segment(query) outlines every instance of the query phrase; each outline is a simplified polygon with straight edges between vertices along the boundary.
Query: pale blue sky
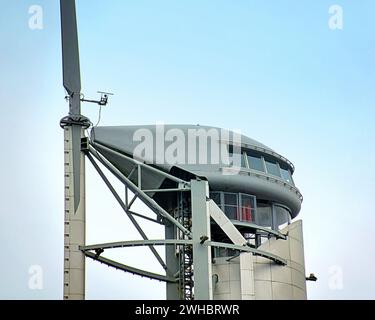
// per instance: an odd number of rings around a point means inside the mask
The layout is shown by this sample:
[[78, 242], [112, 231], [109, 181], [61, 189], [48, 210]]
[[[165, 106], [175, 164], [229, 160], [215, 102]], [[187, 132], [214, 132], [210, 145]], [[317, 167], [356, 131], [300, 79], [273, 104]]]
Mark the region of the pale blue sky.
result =
[[[301, 214], [304, 224], [306, 271], [315, 273], [320, 281], [308, 285], [308, 297], [314, 299], [375, 298], [373, 270], [375, 255], [372, 244], [375, 221], [372, 199], [375, 189], [375, 150], [374, 146], [375, 90], [375, 5], [374, 1], [291, 1], [242, 1], [238, 0], [170, 1], [77, 0], [83, 92], [86, 96], [96, 98], [96, 90], [107, 90], [115, 93], [109, 106], [103, 110], [101, 125], [153, 124], [157, 121], [168, 123], [197, 123], [235, 129], [269, 146], [291, 160], [296, 166], [294, 180], [304, 196]], [[62, 87], [59, 6], [58, 0], [0, 0], [0, 51], [1, 151], [0, 164], [2, 168], [0, 214], [0, 238], [2, 245], [0, 272], [0, 298], [47, 298], [58, 299], [62, 297], [63, 205], [63, 139], [59, 121], [68, 111]], [[88, 214], [90, 218], [88, 241], [96, 242], [132, 238], [132, 229], [96, 175], [88, 165]], [[88, 261], [87, 294], [89, 298], [164, 298], [163, 288], [160, 283], [132, 277]], [[341, 5], [344, 11], [344, 30], [331, 31], [328, 26], [328, 8], [335, 3]], [[37, 264], [44, 269], [44, 290], [28, 290], [28, 267]], [[35, 31], [28, 29], [29, 7], [34, 4], [41, 5], [44, 11], [44, 29]], [[330, 276], [329, 271], [332, 266], [340, 266], [343, 272], [343, 290], [332, 290], [329, 286]], [[95, 122], [97, 118], [97, 107], [85, 104], [82, 111]]]

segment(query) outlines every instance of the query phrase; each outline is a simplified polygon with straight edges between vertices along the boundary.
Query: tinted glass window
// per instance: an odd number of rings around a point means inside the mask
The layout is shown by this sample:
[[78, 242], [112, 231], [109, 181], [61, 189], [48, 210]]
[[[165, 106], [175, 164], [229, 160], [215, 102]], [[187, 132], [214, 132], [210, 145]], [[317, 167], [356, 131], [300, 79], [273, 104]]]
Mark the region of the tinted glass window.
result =
[[238, 250], [236, 250], [225, 248], [215, 248], [214, 251], [214, 256], [217, 257], [224, 257], [235, 256], [239, 254]]
[[239, 166], [245, 168], [247, 167], [245, 161], [244, 155], [236, 153], [236, 154], [231, 153], [229, 154], [230, 158], [230, 165], [233, 166], [237, 167]]
[[265, 203], [258, 202], [257, 205], [256, 221], [258, 225], [266, 227], [272, 227], [272, 209], [270, 205]]
[[228, 217], [229, 219], [233, 219], [238, 220], [238, 194], [224, 193], [224, 212]]
[[227, 217], [232, 220], [238, 220], [238, 208], [235, 206], [228, 206], [226, 205], [224, 209], [224, 212]]
[[264, 170], [263, 161], [261, 157], [256, 155], [248, 155], [249, 168], [250, 167], [252, 169], [264, 172]]
[[230, 164], [231, 166], [235, 166], [246, 167], [246, 165], [243, 152], [241, 148], [237, 147], [233, 147], [231, 144], [229, 147], [229, 156]]
[[275, 225], [278, 229], [282, 229], [289, 223], [290, 219], [290, 214], [288, 210], [283, 207], [275, 205], [274, 207], [275, 213]]
[[237, 194], [225, 193], [224, 195], [224, 199], [225, 205], [233, 205], [237, 206], [238, 204], [237, 198], [238, 196]]
[[290, 172], [289, 171], [289, 170], [281, 168], [280, 169], [282, 178], [289, 183], [293, 184], [293, 183]]
[[221, 194], [218, 192], [212, 192], [210, 193], [210, 197], [219, 207], [221, 204]]
[[243, 155], [242, 153], [241, 162], [241, 166], [245, 168], [247, 168], [247, 165], [245, 160], [246, 156], [246, 153], [244, 153]]
[[254, 223], [255, 223], [255, 199], [253, 196], [249, 196], [244, 194], [241, 194], [241, 198], [240, 215], [240, 220], [245, 222]]
[[278, 166], [277, 163], [269, 160], [266, 160], [266, 164], [267, 172], [268, 173], [275, 176], [281, 177], [281, 174]]

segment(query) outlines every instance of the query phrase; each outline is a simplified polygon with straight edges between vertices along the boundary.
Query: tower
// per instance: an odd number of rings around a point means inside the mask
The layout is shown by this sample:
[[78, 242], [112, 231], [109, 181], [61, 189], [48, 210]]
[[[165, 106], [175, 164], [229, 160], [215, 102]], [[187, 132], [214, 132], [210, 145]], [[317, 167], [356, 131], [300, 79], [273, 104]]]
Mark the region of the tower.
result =
[[[166, 282], [167, 299], [197, 300], [226, 299], [306, 299], [306, 283], [304, 261], [302, 226], [300, 221], [291, 222], [299, 213], [303, 197], [293, 182], [294, 167], [289, 160], [262, 144], [238, 133], [213, 127], [191, 125], [95, 127], [87, 137], [84, 131], [91, 126], [90, 120], [81, 115], [80, 102], [94, 102], [101, 106], [106, 104], [108, 96], [103, 93], [100, 101], [84, 100], [81, 95], [77, 27], [74, 0], [60, 0], [61, 10], [64, 84], [69, 102], [69, 115], [61, 120], [60, 124], [64, 131], [65, 199], [64, 222], [64, 299], [85, 299], [85, 256], [123, 271]], [[89, 160], [143, 239], [138, 240], [86, 245], [85, 240], [85, 159]], [[106, 250], [126, 247], [147, 246], [165, 271], [162, 275], [120, 263], [105, 257]], [[164, 239], [149, 239], [135, 216], [164, 226], [165, 234]], [[100, 163], [125, 185], [125, 197], [118, 194], [101, 168]], [[135, 199], [140, 199], [155, 215], [154, 219], [133, 210]], [[154, 247], [165, 246], [165, 258]]]
[[[152, 243], [166, 245], [166, 286], [167, 299], [306, 299], [306, 287], [302, 227], [302, 221], [291, 222], [299, 213], [303, 197], [293, 181], [294, 166], [288, 159], [264, 145], [248, 137], [218, 128], [192, 125], [98, 127], [93, 130], [91, 144], [96, 158], [132, 189], [135, 194], [142, 195], [156, 214], [156, 221], [165, 226], [165, 240]], [[146, 240], [143, 245], [151, 243]]]

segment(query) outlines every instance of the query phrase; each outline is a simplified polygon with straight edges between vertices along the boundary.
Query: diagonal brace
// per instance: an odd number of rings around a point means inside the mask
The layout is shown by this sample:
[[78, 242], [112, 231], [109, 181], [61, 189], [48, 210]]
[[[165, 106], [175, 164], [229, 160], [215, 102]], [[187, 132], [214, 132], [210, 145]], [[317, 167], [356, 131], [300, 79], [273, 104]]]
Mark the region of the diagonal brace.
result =
[[192, 233], [188, 230], [179, 222], [174, 218], [151, 198], [145, 193], [141, 190], [131, 181], [126, 177], [116, 168], [110, 164], [108, 160], [104, 159], [90, 144], [89, 149], [90, 153], [97, 159], [113, 174], [122, 182], [138, 197], [154, 212], [156, 212], [176, 226], [179, 229], [186, 235], [192, 239]]
[[[128, 209], [116, 191], [102, 171], [99, 167], [98, 165], [89, 153], [87, 153], [87, 156], [90, 161], [93, 165], [103, 180], [114, 196], [133, 224], [144, 240], [148, 240], [148, 238], [133, 216], [128, 211]], [[153, 246], [149, 246], [150, 249], [158, 261], [165, 270], [167, 270], [167, 267], [163, 260], [159, 254]]]

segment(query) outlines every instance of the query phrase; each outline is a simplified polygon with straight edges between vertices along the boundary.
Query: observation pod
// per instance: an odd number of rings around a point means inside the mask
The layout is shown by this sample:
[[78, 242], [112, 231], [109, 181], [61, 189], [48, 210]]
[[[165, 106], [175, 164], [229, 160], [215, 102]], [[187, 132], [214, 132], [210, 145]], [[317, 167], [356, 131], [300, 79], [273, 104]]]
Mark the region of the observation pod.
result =
[[[165, 241], [159, 243], [167, 246], [165, 261], [167, 299], [212, 299], [216, 300], [239, 299], [306, 299], [306, 284], [302, 227], [302, 221], [294, 221], [300, 211], [303, 198], [293, 180], [294, 166], [289, 160], [259, 142], [240, 134], [218, 128], [198, 125], [148, 125], [144, 126], [119, 126], [97, 127], [92, 130], [90, 140], [91, 151], [104, 164], [138, 197], [143, 200], [156, 214], [156, 220], [165, 226]], [[145, 245], [158, 245], [157, 241], [146, 241]], [[124, 206], [129, 209], [129, 202]]]

